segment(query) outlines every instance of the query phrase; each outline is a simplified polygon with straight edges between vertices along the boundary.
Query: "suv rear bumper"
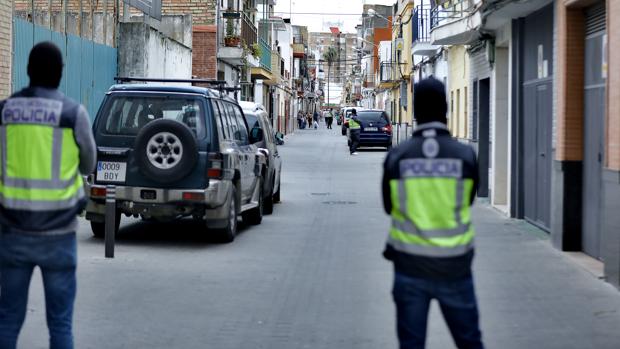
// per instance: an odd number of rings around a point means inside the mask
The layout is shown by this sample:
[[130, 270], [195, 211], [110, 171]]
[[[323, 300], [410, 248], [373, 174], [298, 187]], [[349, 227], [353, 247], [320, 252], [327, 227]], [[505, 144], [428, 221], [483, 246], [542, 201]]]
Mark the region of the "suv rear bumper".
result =
[[[203, 217], [209, 220], [213, 219], [217, 220], [226, 219], [228, 212], [227, 208], [233, 183], [229, 180], [223, 180], [209, 179], [209, 186], [205, 189], [171, 189], [140, 187], [115, 186], [116, 208], [126, 215], [139, 215], [149, 218], [174, 218], [180, 216], [188, 216]], [[91, 189], [96, 188], [104, 189], [107, 185], [87, 184], [87, 190], [89, 198], [86, 210], [88, 220], [101, 221], [105, 213], [105, 197], [90, 197]], [[184, 195], [195, 197], [205, 195], [203, 200], [185, 200]], [[145, 192], [155, 198], [146, 198]]]

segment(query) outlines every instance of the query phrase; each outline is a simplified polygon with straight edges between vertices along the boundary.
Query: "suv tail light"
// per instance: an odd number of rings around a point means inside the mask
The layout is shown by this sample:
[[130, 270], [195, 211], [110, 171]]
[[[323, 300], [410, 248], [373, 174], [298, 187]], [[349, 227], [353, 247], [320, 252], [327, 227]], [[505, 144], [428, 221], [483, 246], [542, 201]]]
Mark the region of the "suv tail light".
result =
[[220, 153], [209, 153], [208, 155], [209, 167], [207, 170], [207, 177], [210, 178], [218, 178], [218, 179], [222, 177], [223, 161], [223, 155]]
[[382, 128], [381, 127], [381, 131], [389, 133], [392, 133], [392, 126], [393, 125], [389, 124], [388, 125]]
[[107, 191], [105, 187], [91, 187], [90, 193], [90, 197], [93, 198], [105, 198], [107, 193]]
[[182, 195], [183, 200], [190, 201], [196, 201], [200, 202], [205, 200], [205, 195], [204, 193], [190, 192], [183, 192]]

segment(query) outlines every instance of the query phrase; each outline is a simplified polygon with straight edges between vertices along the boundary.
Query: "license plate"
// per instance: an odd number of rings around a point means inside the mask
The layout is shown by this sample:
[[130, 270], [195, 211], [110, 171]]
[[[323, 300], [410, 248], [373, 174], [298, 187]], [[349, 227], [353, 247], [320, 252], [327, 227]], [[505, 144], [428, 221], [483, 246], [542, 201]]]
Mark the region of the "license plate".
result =
[[102, 182], [121, 183], [125, 183], [126, 171], [126, 163], [122, 162], [115, 162], [99, 161], [97, 164], [97, 180]]
[[378, 129], [377, 127], [367, 127], [363, 130], [367, 131], [371, 131], [375, 132], [379, 130]]

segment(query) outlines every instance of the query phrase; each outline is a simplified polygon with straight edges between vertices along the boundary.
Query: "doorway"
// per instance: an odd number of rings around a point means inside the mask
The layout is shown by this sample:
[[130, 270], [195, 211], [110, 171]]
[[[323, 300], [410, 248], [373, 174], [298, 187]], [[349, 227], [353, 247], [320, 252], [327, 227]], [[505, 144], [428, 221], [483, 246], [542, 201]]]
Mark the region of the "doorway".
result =
[[478, 122], [475, 127], [477, 131], [478, 153], [479, 183], [478, 197], [489, 197], [489, 179], [490, 157], [490, 129], [489, 125], [490, 115], [490, 78], [486, 78], [478, 81], [477, 93], [478, 97], [476, 112], [478, 116], [473, 120]]
[[583, 216], [582, 241], [582, 247], [584, 252], [592, 257], [600, 259], [602, 255], [601, 250], [601, 229], [600, 224], [601, 220], [602, 172], [602, 162], [604, 150], [604, 138], [606, 99], [606, 74], [603, 69], [606, 36], [605, 19], [605, 2], [585, 10], [586, 27], [585, 40], [584, 89], [584, 147], [583, 170], [583, 201], [582, 212]]

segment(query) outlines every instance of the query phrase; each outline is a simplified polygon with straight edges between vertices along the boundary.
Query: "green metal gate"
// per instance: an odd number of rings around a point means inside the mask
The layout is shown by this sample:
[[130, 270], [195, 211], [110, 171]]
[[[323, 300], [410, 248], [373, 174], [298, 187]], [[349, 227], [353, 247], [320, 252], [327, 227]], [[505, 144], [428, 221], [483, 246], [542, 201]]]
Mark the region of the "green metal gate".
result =
[[117, 72], [117, 49], [109, 46], [96, 43], [90, 40], [73, 35], [56, 32], [18, 17], [14, 17], [13, 26], [13, 41], [14, 51], [12, 73], [12, 86], [14, 92], [28, 86], [27, 65], [29, 52], [35, 44], [44, 41], [52, 41], [60, 48], [63, 53], [65, 65], [60, 90], [69, 97], [81, 102], [87, 109], [92, 120], [93, 119], [106, 92], [113, 83]]

